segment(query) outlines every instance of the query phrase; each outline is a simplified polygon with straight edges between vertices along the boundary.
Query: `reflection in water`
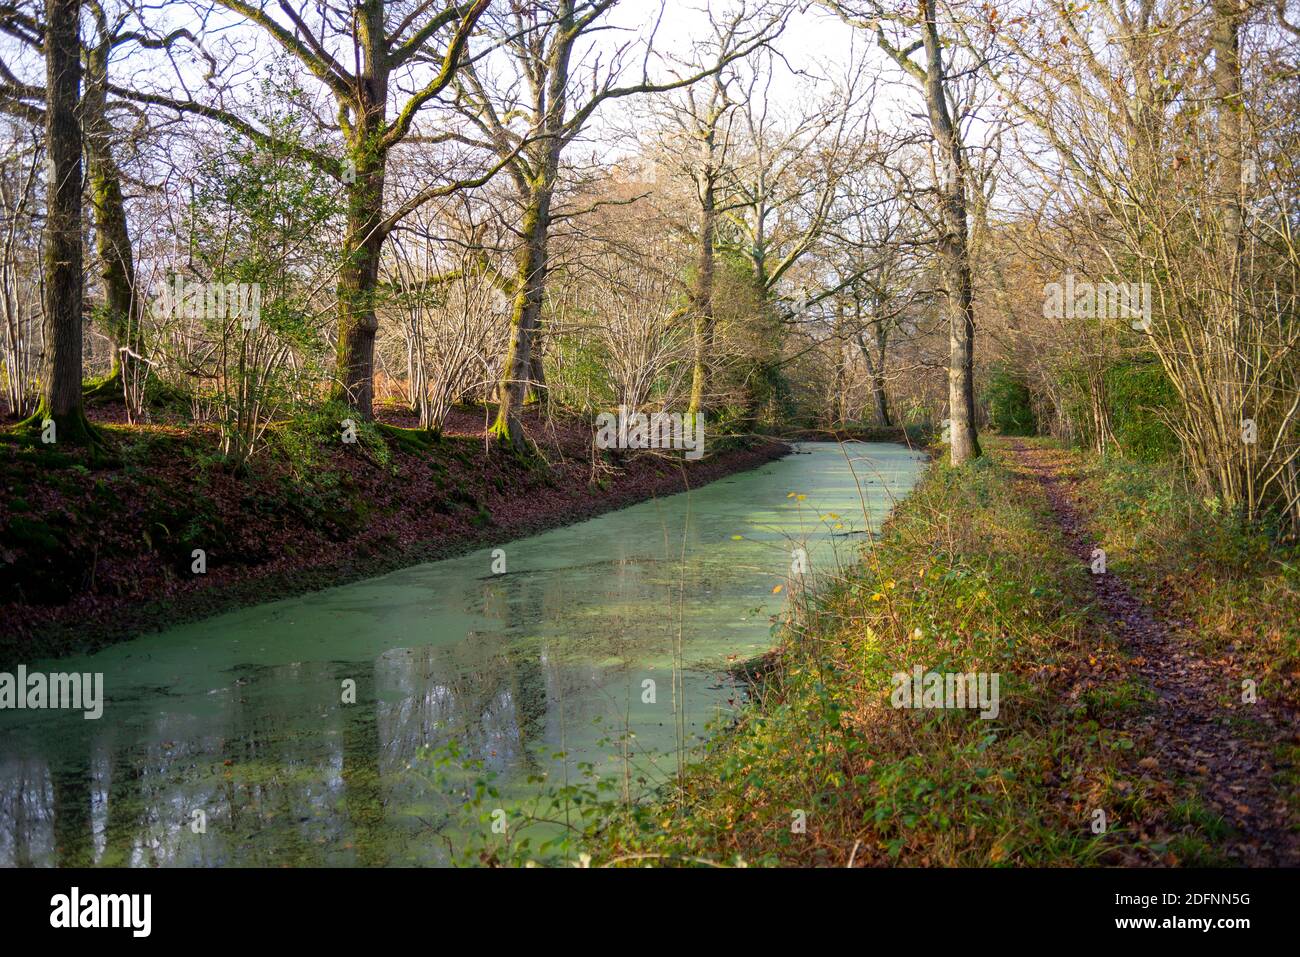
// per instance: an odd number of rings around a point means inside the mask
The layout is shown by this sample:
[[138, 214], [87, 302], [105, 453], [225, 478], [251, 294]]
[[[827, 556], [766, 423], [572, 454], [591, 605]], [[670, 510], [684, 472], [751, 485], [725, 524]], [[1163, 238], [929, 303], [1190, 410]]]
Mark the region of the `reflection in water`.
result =
[[[0, 864], [84, 866], [240, 865], [377, 865], [445, 862], [447, 845], [438, 834], [457, 800], [433, 787], [423, 750], [453, 741], [461, 756], [496, 774], [505, 801], [538, 793], [532, 775], [564, 780], [580, 762], [590, 762], [631, 793], [667, 779], [710, 720], [731, 710], [738, 691], [719, 675], [723, 663], [765, 651], [785, 594], [772, 592], [790, 573], [792, 548], [806, 547], [813, 574], [833, 573], [915, 480], [920, 457], [896, 446], [809, 444], [784, 460], [704, 487], [506, 545], [509, 574], [492, 577], [490, 549], [301, 597], [241, 610], [125, 643], [81, 659], [28, 664], [31, 670], [103, 671], [107, 701], [102, 719], [88, 722], [78, 712], [0, 711]], [[342, 700], [347, 681], [355, 682], [355, 705]]]

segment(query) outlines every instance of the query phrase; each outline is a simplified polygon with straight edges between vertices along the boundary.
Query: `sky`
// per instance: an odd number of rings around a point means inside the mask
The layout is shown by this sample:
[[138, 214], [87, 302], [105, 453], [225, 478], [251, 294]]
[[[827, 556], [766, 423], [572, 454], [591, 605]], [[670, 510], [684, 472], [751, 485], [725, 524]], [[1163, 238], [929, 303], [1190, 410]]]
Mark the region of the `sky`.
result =
[[[897, 72], [863, 35], [811, 2], [794, 11], [775, 46], [790, 68], [778, 67], [770, 93], [777, 106], [793, 110], [805, 103], [809, 96], [807, 82], [794, 76], [791, 69], [812, 74], [840, 71], [850, 61], [855, 43], [859, 57], [864, 54], [897, 79]], [[631, 33], [645, 37], [656, 20], [660, 23], [655, 39], [656, 49], [668, 54], [688, 52], [692, 40], [709, 35], [706, 2], [723, 11], [732, 7], [735, 0], [621, 0], [605, 19], [614, 29], [596, 35], [597, 51], [625, 41]], [[246, 81], [266, 62], [275, 45], [250, 24], [241, 24], [238, 17], [222, 10], [208, 17], [205, 43], [221, 57], [224, 51], [236, 47], [245, 51], [237, 76]], [[154, 54], [123, 48], [114, 65], [115, 79], [134, 86], [180, 93], [180, 86], [170, 67]], [[37, 52], [21, 50], [16, 40], [0, 35], [0, 55], [23, 79], [43, 83], [43, 65]], [[166, 2], [149, 6], [149, 22], [162, 28], [186, 26], [198, 33], [201, 24], [194, 7], [182, 2]], [[906, 83], [883, 86], [877, 105], [879, 111], [893, 113], [898, 122], [900, 108], [915, 113], [920, 106], [919, 94]], [[593, 126], [591, 138], [617, 149], [612, 139], [601, 132], [633, 103], [607, 104]], [[183, 84], [198, 98], [203, 98], [201, 60], [182, 68]], [[298, 0], [311, 22], [311, 0]], [[351, 50], [338, 57], [345, 62], [351, 61]], [[89, 17], [82, 31], [89, 35]], [[752, 8], [758, 0], [746, 0]], [[274, 11], [274, 1], [266, 4]]]

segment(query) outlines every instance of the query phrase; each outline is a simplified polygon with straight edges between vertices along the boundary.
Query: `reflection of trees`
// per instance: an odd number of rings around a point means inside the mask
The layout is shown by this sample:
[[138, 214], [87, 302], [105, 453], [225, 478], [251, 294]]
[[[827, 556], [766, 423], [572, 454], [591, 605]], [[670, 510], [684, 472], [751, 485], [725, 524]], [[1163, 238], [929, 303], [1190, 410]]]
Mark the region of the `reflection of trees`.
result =
[[[193, 805], [209, 811], [208, 834], [192, 836], [187, 825], [183, 833], [187, 839], [223, 851], [222, 842], [239, 843], [244, 833], [275, 829], [275, 841], [266, 843], [259, 859], [240, 863], [322, 866], [327, 851], [310, 840], [307, 830], [314, 821], [312, 798], [329, 779], [322, 781], [330, 764], [330, 740], [324, 718], [313, 719], [307, 734], [301, 730], [304, 714], [327, 715], [339, 708], [339, 685], [332, 666], [323, 663], [304, 667], [295, 665], [251, 673], [248, 695], [237, 690], [227, 710], [224, 754], [230, 762], [220, 790], [209, 803], [202, 792], [194, 794]], [[321, 699], [310, 702], [282, 691], [304, 682], [321, 689]], [[211, 819], [219, 798], [226, 811], [225, 819]], [[299, 771], [303, 767], [314, 769], [306, 781]], [[358, 681], [358, 708], [365, 704]]]
[[399, 656], [384, 656], [380, 665], [393, 671], [386, 685], [400, 688], [403, 701], [385, 713], [380, 731], [394, 759], [404, 764], [423, 746], [436, 746], [454, 736], [463, 754], [499, 771], [515, 770], [538, 771], [534, 753], [547, 731], [548, 691], [555, 679], [542, 660], [544, 648], [533, 635], [548, 612], [546, 603], [555, 601], [553, 577], [520, 574], [474, 582], [464, 594], [461, 607], [491, 621], [491, 627], [470, 631], [455, 643], [418, 646]]
[[378, 726], [378, 707], [374, 660], [369, 659], [349, 665], [346, 671], [356, 682], [356, 705], [343, 707], [343, 762], [342, 766], [343, 796], [346, 814], [351, 827], [358, 863], [364, 866], [379, 866], [387, 863], [387, 852], [384, 844], [385, 804], [380, 773], [381, 738]]
[[15, 759], [7, 762], [0, 771], [0, 818], [9, 836], [8, 844], [12, 849], [12, 861], [0, 860], [0, 864], [11, 864], [18, 867], [26, 867], [45, 862], [33, 860], [33, 834], [41, 820], [39, 815], [34, 818], [28, 814], [28, 809], [42, 805], [45, 788], [45, 767], [43, 762], [38, 764], [39, 769], [33, 774], [27, 760]]
[[[544, 739], [548, 709], [548, 682], [542, 663], [540, 642], [531, 640], [517, 643], [507, 651], [511, 679], [510, 698], [514, 706], [515, 738], [520, 759], [530, 775], [539, 771], [535, 749]], [[546, 583], [555, 576], [530, 576], [511, 587], [508, 605], [511, 629], [517, 632], [528, 624], [542, 622], [547, 594]]]
[[53, 831], [55, 843], [56, 865], [60, 867], [87, 867], [93, 863], [93, 830], [92, 807], [93, 783], [88, 753], [81, 746], [69, 761], [51, 769]]
[[109, 866], [125, 866], [131, 863], [137, 835], [141, 822], [143, 773], [139, 760], [133, 760], [131, 746], [114, 741], [106, 744], [108, 752], [109, 776], [105, 829], [105, 846], [99, 864]]
[[[100, 864], [128, 865], [139, 848], [145, 865], [222, 863], [322, 866], [345, 840], [350, 826], [357, 846], [369, 854], [382, 836], [382, 801], [378, 801], [378, 736], [375, 727], [372, 667], [358, 674], [358, 705], [342, 706], [339, 701], [339, 677], [332, 662], [272, 669], [240, 669], [240, 678], [219, 717], [204, 728], [222, 741], [214, 752], [191, 732], [188, 715], [168, 716], [151, 726], [149, 737], [164, 744], [109, 748], [110, 775], [104, 852]], [[333, 840], [323, 845], [317, 839], [322, 822], [314, 810], [325, 787], [331, 800], [347, 800], [348, 816], [328, 819]], [[190, 828], [194, 809], [207, 814], [207, 833], [195, 835]], [[304, 683], [319, 690], [319, 696], [308, 701], [285, 690]], [[341, 786], [329, 773], [335, 757], [344, 765]], [[378, 822], [365, 818], [365, 807], [378, 808]]]
[[[56, 764], [41, 764], [39, 773], [30, 774], [28, 761], [14, 762], [12, 775], [6, 774], [0, 788], [4, 796], [0, 819], [12, 838], [13, 858], [2, 863], [18, 866], [51, 865], [63, 867], [124, 866], [132, 863], [133, 853], [142, 838], [142, 815], [150, 796], [142, 796], [143, 769], [128, 747], [113, 748], [111, 743], [78, 736], [72, 740], [73, 748], [59, 751]], [[93, 809], [97, 778], [89, 752], [97, 748], [107, 772], [103, 850], [96, 860]], [[53, 854], [33, 850], [42, 842], [44, 826], [48, 825]], [[43, 807], [43, 812], [32, 816], [27, 809]]]
[[527, 643], [511, 650], [507, 653], [511, 674], [511, 698], [514, 704], [514, 712], [518, 743], [521, 755], [531, 769], [533, 765], [532, 747], [540, 743], [545, 734], [548, 705], [547, 682], [539, 648], [536, 643]]

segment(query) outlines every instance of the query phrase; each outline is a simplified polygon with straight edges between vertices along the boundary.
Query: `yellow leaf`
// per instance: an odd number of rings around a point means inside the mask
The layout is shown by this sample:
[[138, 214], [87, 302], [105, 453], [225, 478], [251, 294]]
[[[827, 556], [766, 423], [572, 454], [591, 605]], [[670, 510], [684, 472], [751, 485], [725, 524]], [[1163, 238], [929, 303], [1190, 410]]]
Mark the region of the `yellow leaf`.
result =
[[772, 593], [775, 594], [781, 592], [784, 585], [778, 584], [772, 589]]

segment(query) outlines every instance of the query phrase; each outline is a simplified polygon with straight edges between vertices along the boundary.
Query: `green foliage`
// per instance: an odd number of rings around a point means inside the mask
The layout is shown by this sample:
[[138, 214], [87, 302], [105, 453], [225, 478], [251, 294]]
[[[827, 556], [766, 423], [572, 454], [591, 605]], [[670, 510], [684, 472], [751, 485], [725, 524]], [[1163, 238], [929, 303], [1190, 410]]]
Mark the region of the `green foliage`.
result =
[[[504, 793], [498, 785], [498, 772], [487, 768], [482, 759], [467, 755], [454, 737], [439, 745], [422, 749], [413, 765], [430, 783], [432, 793], [441, 797], [440, 818], [434, 827], [445, 844], [450, 864], [501, 866], [585, 866], [591, 859], [581, 849], [600, 832], [607, 818], [625, 808], [616, 782], [608, 775], [600, 775], [592, 762], [573, 759], [566, 752], [538, 750], [534, 756], [540, 764], [568, 766], [563, 785], [554, 783], [545, 771], [534, 772], [526, 778], [527, 795]], [[626, 736], [600, 738], [596, 746], [613, 751], [624, 748]]]
[[331, 178], [298, 159], [297, 152], [306, 146], [300, 118], [272, 113], [270, 104], [277, 97], [291, 97], [294, 90], [278, 90], [270, 79], [264, 85], [263, 121], [273, 139], [262, 147], [230, 133], [226, 151], [210, 157], [201, 172], [203, 185], [191, 208], [193, 249], [200, 277], [213, 282], [260, 283], [263, 290], [261, 322], [282, 341], [307, 354], [317, 355], [323, 346], [313, 314], [310, 288], [304, 283], [314, 271], [329, 264], [319, 253], [321, 232], [340, 217], [343, 203]]
[[309, 480], [322, 461], [322, 450], [326, 447], [342, 447], [345, 423], [349, 421], [356, 436], [356, 449], [381, 465], [389, 466], [392, 455], [380, 426], [372, 421], [363, 420], [343, 402], [329, 401], [324, 403], [296, 405], [289, 417], [268, 430], [267, 437], [276, 459], [288, 466], [294, 476], [303, 480]]
[[751, 431], [745, 417], [745, 411], [733, 405], [726, 405], [707, 415], [706, 420], [706, 429], [716, 436], [733, 435], [740, 435]]
[[741, 424], [748, 424], [759, 429], [781, 428], [792, 426], [811, 426], [816, 423], [812, 413], [801, 408], [794, 395], [779, 357], [757, 359], [742, 364], [743, 379]]
[[1031, 394], [1024, 378], [1007, 369], [1000, 367], [993, 370], [986, 389], [990, 423], [994, 430], [1004, 435], [1027, 436], [1036, 434], [1037, 428], [1031, 401]]
[[1162, 418], [1177, 407], [1177, 394], [1160, 364], [1153, 360], [1117, 363], [1106, 370], [1104, 378], [1113, 432], [1124, 456], [1141, 462], [1154, 462], [1172, 458], [1179, 450], [1178, 439]]
[[565, 408], [588, 414], [609, 410], [617, 402], [608, 377], [608, 354], [604, 345], [596, 338], [588, 335], [556, 335], [548, 343], [547, 384], [557, 402]]
[[[340, 217], [343, 207], [339, 191], [329, 177], [300, 159], [300, 152], [311, 145], [298, 104], [303, 95], [290, 68], [276, 60], [262, 78], [260, 96], [253, 110], [259, 125], [268, 131], [269, 142], [251, 143], [231, 131], [222, 150], [207, 155], [199, 172], [199, 184], [190, 207], [190, 266], [182, 281], [186, 302], [173, 304], [197, 330], [197, 339], [217, 344], [217, 348], [198, 348], [202, 358], [194, 388], [200, 414], [220, 426], [223, 456], [238, 467], [264, 446], [267, 426], [296, 403], [315, 401], [315, 388], [332, 356], [314, 300], [317, 276], [329, 273], [332, 244], [320, 242], [321, 236]], [[240, 285], [242, 311], [211, 297], [212, 288]], [[246, 310], [252, 296], [256, 295], [259, 308], [251, 317]]]
[[[1153, 463], [1171, 459], [1179, 453], [1179, 444], [1176, 436], [1166, 423], [1178, 407], [1177, 395], [1162, 368], [1152, 356], [1112, 363], [1102, 374], [1102, 383], [1111, 430], [1121, 456], [1137, 461]], [[1095, 447], [1096, 439], [1092, 407], [1092, 391], [1086, 369], [1079, 364], [1056, 369], [1054, 375], [1060, 388], [1063, 416], [1074, 425], [1076, 442], [1085, 447]]]

